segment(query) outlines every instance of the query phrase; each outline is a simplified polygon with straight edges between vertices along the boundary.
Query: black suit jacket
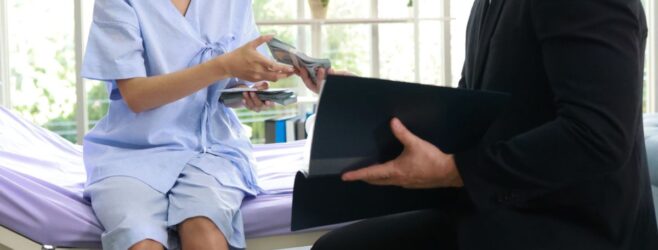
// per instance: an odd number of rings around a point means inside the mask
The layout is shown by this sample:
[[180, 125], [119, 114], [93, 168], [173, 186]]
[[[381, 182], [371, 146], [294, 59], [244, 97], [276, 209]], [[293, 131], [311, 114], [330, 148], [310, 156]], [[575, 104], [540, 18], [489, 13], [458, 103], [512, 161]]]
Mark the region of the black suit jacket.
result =
[[646, 21], [640, 0], [494, 0], [488, 8], [485, 0], [476, 0], [468, 26], [466, 60], [460, 84], [462, 88], [508, 92], [513, 95], [510, 109], [491, 127], [477, 147], [454, 155], [465, 185], [465, 190], [476, 209], [459, 222], [459, 245], [464, 249], [658, 249], [658, 237], [647, 168], [642, 121], [643, 75], [645, 43], [647, 35]]

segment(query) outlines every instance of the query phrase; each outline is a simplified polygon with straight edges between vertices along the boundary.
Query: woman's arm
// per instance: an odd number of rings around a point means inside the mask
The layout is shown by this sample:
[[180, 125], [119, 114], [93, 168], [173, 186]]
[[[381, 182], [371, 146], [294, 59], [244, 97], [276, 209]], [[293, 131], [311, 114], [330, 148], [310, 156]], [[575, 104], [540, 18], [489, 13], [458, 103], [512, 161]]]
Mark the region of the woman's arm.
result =
[[276, 81], [290, 76], [294, 71], [292, 67], [276, 63], [266, 58], [255, 49], [271, 39], [271, 36], [262, 36], [231, 52], [217, 57], [204, 63], [182, 70], [168, 74], [150, 77], [145, 77], [117, 80], [119, 90], [129, 108], [134, 112], [138, 113], [176, 101], [206, 87], [219, 80], [234, 77], [253, 82], [264, 81]]

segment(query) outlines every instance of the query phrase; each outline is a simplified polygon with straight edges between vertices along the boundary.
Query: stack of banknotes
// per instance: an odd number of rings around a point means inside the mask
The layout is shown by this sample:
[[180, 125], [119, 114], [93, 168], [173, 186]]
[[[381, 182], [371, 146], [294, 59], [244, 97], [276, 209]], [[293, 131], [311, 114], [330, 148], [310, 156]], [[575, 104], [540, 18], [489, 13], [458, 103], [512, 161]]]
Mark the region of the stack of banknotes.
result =
[[276, 61], [281, 63], [290, 65], [294, 66], [298, 68], [305, 68], [309, 74], [312, 80], [317, 83], [316, 70], [320, 68], [327, 70], [331, 68], [331, 63], [329, 59], [319, 59], [310, 57], [298, 50], [293, 46], [275, 38], [274, 38], [269, 42], [267, 43], [272, 55]]
[[255, 92], [258, 98], [262, 101], [271, 101], [279, 104], [284, 105], [292, 104], [297, 102], [297, 96], [292, 90], [288, 89], [275, 89], [261, 90], [250, 88], [233, 88], [227, 89], [221, 91], [220, 101], [224, 102], [225, 105], [231, 105], [240, 104], [243, 99], [243, 92]]

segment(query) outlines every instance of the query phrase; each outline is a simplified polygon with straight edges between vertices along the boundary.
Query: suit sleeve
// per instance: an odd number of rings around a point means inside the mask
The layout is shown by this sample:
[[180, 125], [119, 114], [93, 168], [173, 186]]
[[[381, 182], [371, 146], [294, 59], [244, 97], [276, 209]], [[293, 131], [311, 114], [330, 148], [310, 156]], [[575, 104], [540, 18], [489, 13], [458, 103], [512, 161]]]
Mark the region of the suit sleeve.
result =
[[618, 0], [533, 0], [529, 8], [536, 37], [540, 44], [540, 56], [554, 96], [553, 104], [556, 110], [556, 119], [508, 140], [480, 146], [455, 155], [457, 165], [471, 199], [481, 208], [489, 208], [497, 206], [521, 206], [529, 200], [569, 185], [581, 182], [619, 170], [630, 159], [642, 111], [642, 76], [644, 45], [646, 34], [641, 6], [638, 1]]

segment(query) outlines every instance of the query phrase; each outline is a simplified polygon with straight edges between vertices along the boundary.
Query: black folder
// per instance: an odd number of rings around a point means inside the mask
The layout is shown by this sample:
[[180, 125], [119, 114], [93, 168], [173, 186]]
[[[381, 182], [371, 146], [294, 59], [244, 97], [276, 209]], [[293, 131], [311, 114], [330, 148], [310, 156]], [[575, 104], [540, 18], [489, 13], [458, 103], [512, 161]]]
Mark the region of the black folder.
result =
[[443, 189], [411, 190], [395, 187], [372, 186], [364, 183], [348, 183], [340, 181], [340, 174], [350, 170], [392, 160], [400, 154], [403, 148], [390, 129], [390, 119], [398, 117], [410, 131], [448, 153], [460, 152], [474, 146], [506, 106], [510, 95], [502, 93], [469, 90], [366, 78], [342, 76], [329, 76], [320, 97], [312, 143], [308, 173], [298, 173], [295, 180], [291, 230], [297, 230], [396, 213], [442, 206], [441, 202], [456, 196], [456, 191]]

